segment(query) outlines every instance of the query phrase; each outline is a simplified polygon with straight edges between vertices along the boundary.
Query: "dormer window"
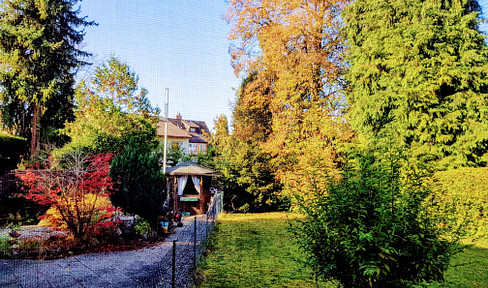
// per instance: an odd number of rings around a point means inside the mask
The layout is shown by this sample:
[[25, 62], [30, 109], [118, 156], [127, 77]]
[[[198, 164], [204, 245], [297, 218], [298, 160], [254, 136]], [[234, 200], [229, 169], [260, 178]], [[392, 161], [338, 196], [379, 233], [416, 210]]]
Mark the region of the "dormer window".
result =
[[190, 128], [190, 132], [197, 132], [195, 128]]

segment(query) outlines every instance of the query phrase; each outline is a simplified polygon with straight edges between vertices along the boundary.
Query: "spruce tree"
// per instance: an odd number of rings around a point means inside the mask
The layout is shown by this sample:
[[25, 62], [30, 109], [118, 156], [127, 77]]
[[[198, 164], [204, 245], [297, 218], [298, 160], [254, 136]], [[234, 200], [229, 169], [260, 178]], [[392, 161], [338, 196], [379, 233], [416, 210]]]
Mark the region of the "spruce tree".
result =
[[387, 138], [400, 147], [406, 148], [413, 162], [431, 164], [438, 169], [452, 168], [464, 166], [485, 166], [488, 158], [488, 49], [484, 37], [478, 29], [480, 10], [477, 1], [463, 0], [440, 1], [398, 0], [356, 0], [344, 12], [345, 32], [349, 47], [349, 70], [346, 76], [349, 85], [346, 95], [350, 105], [349, 120], [364, 138], [374, 143]]
[[[38, 140], [38, 124], [53, 125], [60, 129], [65, 121], [72, 117], [74, 72], [77, 67], [84, 63], [81, 58], [90, 55], [76, 48], [83, 40], [84, 34], [82, 29], [94, 23], [78, 16], [79, 11], [75, 10], [78, 0], [5, 0], [0, 3], [0, 105], [3, 127], [15, 131], [18, 135], [30, 137], [31, 143], [31, 155], [35, 153]], [[44, 114], [46, 119], [41, 121]]]

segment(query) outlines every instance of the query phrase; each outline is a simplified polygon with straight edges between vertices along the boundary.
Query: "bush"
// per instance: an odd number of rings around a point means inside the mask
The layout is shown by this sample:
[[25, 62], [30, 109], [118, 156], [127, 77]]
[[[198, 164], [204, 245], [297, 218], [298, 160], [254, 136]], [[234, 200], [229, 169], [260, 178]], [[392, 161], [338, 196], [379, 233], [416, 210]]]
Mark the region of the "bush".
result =
[[166, 181], [159, 160], [159, 155], [151, 151], [149, 146], [132, 139], [126, 147], [113, 159], [110, 174], [114, 183], [114, 190], [111, 195], [111, 199], [113, 204], [119, 207], [125, 212], [137, 214], [148, 221], [155, 227], [157, 223], [158, 216], [162, 215], [162, 209], [166, 196]]
[[108, 175], [110, 168], [111, 154], [101, 154], [94, 156], [85, 156], [81, 154], [72, 154], [70, 164], [66, 170], [57, 170], [52, 168], [43, 170], [29, 171], [19, 176], [28, 188], [26, 199], [31, 199], [37, 203], [53, 208], [44, 218], [58, 228], [66, 228], [70, 230], [76, 239], [86, 242], [103, 227], [112, 224], [104, 220], [110, 219], [115, 210], [109, 201], [108, 190], [112, 188], [112, 182]]
[[441, 216], [444, 224], [455, 230], [460, 230], [472, 237], [481, 237], [488, 234], [488, 167], [482, 168], [462, 168], [434, 173], [434, 194], [436, 202], [439, 206], [439, 210], [442, 212]]
[[[422, 180], [412, 174], [404, 178], [400, 177], [398, 161], [392, 156], [386, 162], [375, 158], [372, 153], [367, 153], [356, 158], [355, 164], [349, 163], [340, 179], [329, 178], [327, 191], [315, 190], [309, 202], [301, 202], [301, 209], [306, 215], [306, 219], [294, 225], [294, 231], [298, 237], [300, 246], [306, 257], [305, 264], [311, 267], [317, 276], [322, 277], [326, 280], [337, 280], [343, 287], [352, 288], [375, 287], [414, 287], [421, 283], [443, 280], [443, 274], [449, 266], [450, 257], [457, 252], [457, 245], [455, 241], [443, 238], [443, 230], [438, 225], [437, 219], [423, 206], [425, 198], [431, 194], [428, 186], [422, 184]], [[313, 184], [314, 178], [310, 176], [308, 182]]]
[[0, 131], [0, 175], [7, 171], [14, 170], [21, 159], [20, 156], [26, 152], [27, 148], [27, 140], [24, 138], [9, 135]]
[[108, 196], [92, 194], [85, 194], [75, 198], [68, 198], [66, 202], [49, 208], [46, 213], [39, 218], [40, 220], [37, 226], [50, 226], [48, 227], [67, 229], [69, 224], [64, 220], [65, 218], [61, 215], [61, 211], [64, 213], [68, 212], [73, 215], [78, 214], [83, 219], [90, 217], [91, 219], [87, 225], [93, 225], [93, 223], [101, 223], [106, 217], [106, 207], [111, 206]]

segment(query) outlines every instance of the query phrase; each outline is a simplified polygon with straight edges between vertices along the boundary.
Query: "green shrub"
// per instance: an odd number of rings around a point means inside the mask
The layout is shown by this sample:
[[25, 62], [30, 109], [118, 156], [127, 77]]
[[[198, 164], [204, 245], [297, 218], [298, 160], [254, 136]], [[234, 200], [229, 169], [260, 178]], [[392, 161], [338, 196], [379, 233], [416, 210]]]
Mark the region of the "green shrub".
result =
[[26, 152], [27, 148], [27, 140], [24, 138], [9, 135], [0, 131], [0, 174], [15, 169], [17, 165], [20, 161], [20, 156]]
[[440, 208], [443, 224], [450, 226], [453, 230], [460, 230], [472, 237], [480, 237], [488, 234], [488, 167], [482, 168], [462, 168], [444, 171], [435, 173], [433, 178], [436, 201]]
[[149, 221], [152, 225], [156, 226], [158, 217], [162, 214], [162, 210], [163, 204], [166, 199], [166, 181], [159, 161], [161, 156], [151, 151], [151, 147], [135, 140], [132, 138], [126, 148], [113, 158], [110, 174], [114, 183], [114, 190], [111, 196], [112, 203], [116, 206], [122, 208], [123, 212], [133, 213], [138, 215]]
[[143, 218], [139, 217], [137, 221], [137, 223], [134, 228], [139, 235], [149, 234], [152, 231], [150, 223]]
[[[372, 153], [366, 153], [354, 159], [355, 163], [349, 163], [340, 179], [330, 178], [327, 191], [315, 190], [309, 202], [300, 201], [302, 211], [306, 213], [306, 218], [294, 225], [294, 231], [298, 237], [299, 244], [307, 259], [305, 264], [312, 268], [316, 275], [327, 280], [337, 280], [343, 287], [352, 288], [375, 287], [414, 287], [422, 283], [443, 280], [443, 274], [449, 266], [450, 257], [458, 251], [456, 241], [443, 238], [444, 230], [439, 227], [437, 220], [423, 205], [425, 198], [431, 194], [429, 186], [422, 183], [421, 179], [413, 175], [401, 177], [395, 156], [390, 155], [382, 161], [374, 157]], [[309, 175], [307, 180], [313, 183], [313, 176]]]
[[5, 258], [10, 256], [11, 252], [10, 246], [8, 242], [8, 237], [4, 235], [0, 235], [0, 258]]

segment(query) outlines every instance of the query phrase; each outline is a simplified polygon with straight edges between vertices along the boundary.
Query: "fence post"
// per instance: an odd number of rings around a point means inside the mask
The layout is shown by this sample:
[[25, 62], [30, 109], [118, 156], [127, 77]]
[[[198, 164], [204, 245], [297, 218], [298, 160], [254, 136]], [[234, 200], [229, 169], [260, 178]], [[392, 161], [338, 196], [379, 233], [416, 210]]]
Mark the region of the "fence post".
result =
[[194, 259], [193, 263], [194, 271], [196, 271], [196, 261], [197, 257], [196, 246], [197, 228], [197, 217], [195, 217], [194, 220], [194, 240], [193, 238], [194, 246]]
[[206, 219], [205, 232], [206, 230], [205, 239], [209, 238], [208, 237], [208, 222], [209, 224], [208, 220], [209, 216], [208, 218], [208, 212], [206, 215]]
[[178, 240], [173, 240], [173, 246], [172, 269], [172, 288], [174, 288], [176, 287], [175, 283], [176, 269], [176, 241]]

